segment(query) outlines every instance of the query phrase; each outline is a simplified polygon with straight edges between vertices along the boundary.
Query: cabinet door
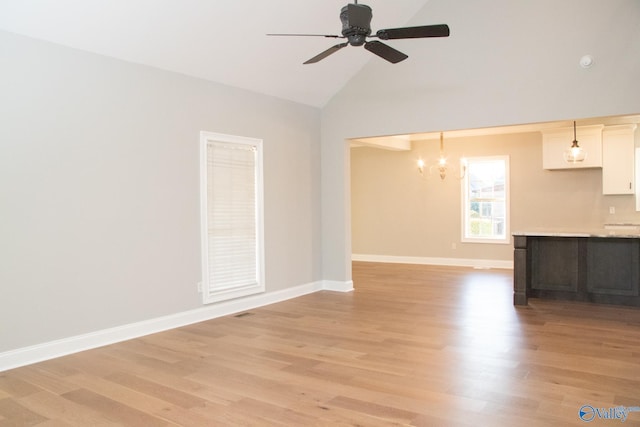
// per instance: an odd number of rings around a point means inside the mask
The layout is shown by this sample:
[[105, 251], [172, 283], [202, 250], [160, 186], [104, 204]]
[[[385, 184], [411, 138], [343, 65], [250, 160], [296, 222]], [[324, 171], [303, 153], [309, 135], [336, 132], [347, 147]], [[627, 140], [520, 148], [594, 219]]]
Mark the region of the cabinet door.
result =
[[635, 152], [634, 147], [634, 132], [637, 125], [622, 125], [618, 126], [607, 126], [603, 131], [603, 182], [603, 194], [607, 195], [618, 194], [634, 194], [634, 169], [635, 165], [634, 156]]
[[592, 238], [587, 241], [587, 291], [591, 293], [615, 295], [638, 296], [640, 273], [640, 267], [638, 263], [640, 256], [640, 244], [638, 239], [628, 238], [621, 239], [611, 238]]
[[531, 254], [531, 289], [535, 291], [538, 290], [578, 292], [579, 270], [579, 264], [580, 264], [579, 253], [580, 238], [554, 237], [543, 237], [541, 238], [531, 238], [529, 244], [529, 250]]

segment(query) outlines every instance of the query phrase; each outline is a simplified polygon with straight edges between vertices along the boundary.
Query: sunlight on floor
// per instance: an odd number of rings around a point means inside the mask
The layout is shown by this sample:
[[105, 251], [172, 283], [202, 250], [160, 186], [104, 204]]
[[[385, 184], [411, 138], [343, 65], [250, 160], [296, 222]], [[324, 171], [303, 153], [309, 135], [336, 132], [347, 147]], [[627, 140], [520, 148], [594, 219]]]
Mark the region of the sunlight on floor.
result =
[[519, 321], [514, 308], [512, 298], [512, 283], [509, 277], [497, 277], [493, 274], [479, 272], [466, 276], [461, 297], [460, 323], [461, 331], [468, 340], [466, 344], [475, 357], [479, 355], [489, 356], [507, 352], [512, 348], [519, 337]]

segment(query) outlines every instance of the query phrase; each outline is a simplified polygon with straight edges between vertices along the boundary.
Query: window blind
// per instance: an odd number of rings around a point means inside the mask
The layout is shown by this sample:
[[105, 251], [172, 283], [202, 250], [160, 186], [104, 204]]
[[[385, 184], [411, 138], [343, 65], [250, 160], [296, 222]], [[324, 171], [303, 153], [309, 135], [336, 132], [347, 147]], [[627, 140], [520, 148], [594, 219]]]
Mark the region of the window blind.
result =
[[203, 295], [205, 302], [212, 302], [257, 292], [264, 289], [261, 279], [260, 226], [259, 161], [259, 146], [255, 144], [206, 140], [206, 224], [204, 268], [204, 277]]

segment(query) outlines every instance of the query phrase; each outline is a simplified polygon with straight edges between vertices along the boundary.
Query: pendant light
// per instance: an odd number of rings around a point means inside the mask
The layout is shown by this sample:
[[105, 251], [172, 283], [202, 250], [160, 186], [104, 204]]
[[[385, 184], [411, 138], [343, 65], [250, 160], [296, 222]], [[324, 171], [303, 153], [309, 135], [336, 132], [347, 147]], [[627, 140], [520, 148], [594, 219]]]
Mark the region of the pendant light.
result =
[[565, 150], [563, 155], [566, 162], [572, 164], [580, 163], [584, 161], [586, 157], [586, 152], [579, 146], [576, 135], [576, 123], [574, 120], [573, 124], [574, 138], [572, 144], [569, 148]]

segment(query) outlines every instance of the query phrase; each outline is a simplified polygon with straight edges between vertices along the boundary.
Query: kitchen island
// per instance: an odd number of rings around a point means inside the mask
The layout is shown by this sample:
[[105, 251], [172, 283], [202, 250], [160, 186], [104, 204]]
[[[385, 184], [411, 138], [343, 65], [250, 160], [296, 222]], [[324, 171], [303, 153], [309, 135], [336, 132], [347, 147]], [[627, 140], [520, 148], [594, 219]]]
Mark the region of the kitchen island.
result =
[[514, 305], [527, 305], [529, 298], [541, 298], [596, 302], [594, 303], [640, 306], [639, 286], [640, 278], [640, 232], [636, 230], [612, 229], [600, 229], [596, 230], [570, 232], [564, 231], [531, 231], [514, 233]]

